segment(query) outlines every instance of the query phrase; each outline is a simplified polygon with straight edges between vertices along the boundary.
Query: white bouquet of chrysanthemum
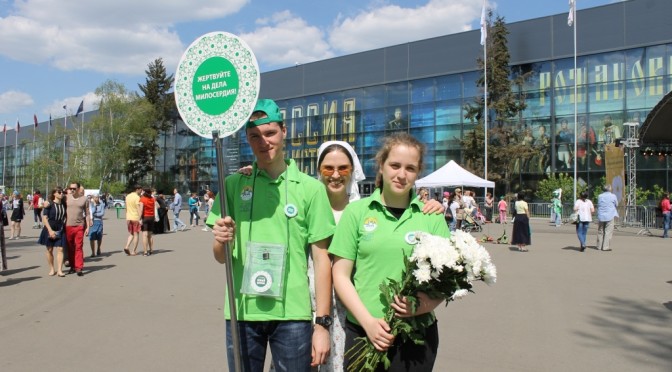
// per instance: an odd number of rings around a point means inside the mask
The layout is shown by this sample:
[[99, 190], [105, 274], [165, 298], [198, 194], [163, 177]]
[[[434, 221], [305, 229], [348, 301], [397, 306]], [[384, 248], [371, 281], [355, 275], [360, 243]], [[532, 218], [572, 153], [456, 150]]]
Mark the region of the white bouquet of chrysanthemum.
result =
[[[496, 269], [486, 249], [472, 236], [468, 233], [459, 230], [452, 233], [450, 239], [421, 232], [415, 234], [417, 242], [411, 256], [405, 259], [405, 268], [400, 282], [390, 279], [379, 287], [390, 305], [394, 300], [394, 296], [406, 297], [414, 311], [417, 304], [417, 292], [425, 292], [430, 298], [446, 300], [446, 305], [451, 301], [463, 297], [472, 291], [473, 281], [482, 280], [489, 285], [496, 283]], [[367, 337], [362, 337], [346, 354], [352, 361], [348, 369], [350, 371], [374, 371], [381, 361], [387, 369], [390, 363], [386, 352], [377, 351]], [[425, 343], [422, 338], [424, 329], [431, 324], [426, 317], [399, 318], [394, 316], [395, 312], [389, 305], [385, 318], [391, 329], [390, 333], [405, 340], [411, 340], [417, 344]]]

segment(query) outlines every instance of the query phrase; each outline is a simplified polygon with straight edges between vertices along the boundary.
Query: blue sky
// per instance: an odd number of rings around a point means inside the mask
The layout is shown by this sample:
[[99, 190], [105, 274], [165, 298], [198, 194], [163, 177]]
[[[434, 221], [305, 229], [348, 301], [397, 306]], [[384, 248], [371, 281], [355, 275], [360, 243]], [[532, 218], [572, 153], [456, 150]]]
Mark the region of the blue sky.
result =
[[[252, 48], [263, 72], [352, 53], [479, 28], [479, 21], [483, 0], [316, 0], [310, 1], [288, 0], [140, 0], [93, 1], [89, 0], [0, 0], [0, 125], [7, 123], [8, 128], [15, 128], [17, 117], [23, 127], [32, 124], [34, 114], [42, 122], [48, 120], [50, 114], [55, 118], [64, 116], [63, 104], [68, 106], [68, 114], [73, 114], [80, 102], [84, 99], [84, 111], [97, 109], [96, 88], [109, 79], [122, 83], [130, 90], [136, 91], [138, 84], [144, 83], [146, 66], [160, 56], [172, 74], [185, 48], [199, 36], [212, 31], [226, 31], [242, 37]], [[568, 12], [568, 0], [487, 0], [487, 6], [511, 22]], [[617, 0], [576, 0], [578, 10], [621, 1]]]

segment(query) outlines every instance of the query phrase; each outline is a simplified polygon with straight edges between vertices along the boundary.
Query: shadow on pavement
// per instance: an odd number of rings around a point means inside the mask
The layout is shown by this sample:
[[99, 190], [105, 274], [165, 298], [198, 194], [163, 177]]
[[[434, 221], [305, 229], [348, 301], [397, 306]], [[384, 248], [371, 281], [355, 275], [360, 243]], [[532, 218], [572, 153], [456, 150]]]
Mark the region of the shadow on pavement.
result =
[[19, 284], [26, 281], [31, 281], [33, 280], [43, 278], [39, 276], [33, 276], [35, 277], [15, 278], [9, 278], [4, 282], [0, 282], [0, 287], [6, 287], [12, 285]]
[[670, 370], [671, 365], [670, 358], [672, 351], [672, 341], [669, 337], [668, 327], [672, 322], [672, 315], [661, 308], [659, 303], [618, 298], [614, 297], [608, 297], [598, 304], [599, 310], [596, 314], [589, 317], [589, 322], [600, 328], [599, 333], [588, 333], [584, 331], [575, 331], [578, 335], [582, 337], [589, 346], [597, 348], [615, 348], [623, 351], [623, 355], [645, 365], [657, 364], [664, 370]]
[[165, 249], [155, 249], [152, 251], [152, 255], [162, 254], [169, 253], [173, 252], [173, 250]]
[[572, 246], [567, 246], [562, 248], [564, 250], [570, 250], [579, 252], [580, 251], [580, 247]]
[[39, 266], [29, 266], [31, 267], [19, 268], [15, 269], [11, 269], [5, 270], [0, 272], [0, 275], [4, 276], [11, 275], [25, 271], [31, 270], [34, 269], [41, 267]]
[[[662, 304], [667, 308], [667, 309], [672, 311], [672, 301], [668, 301], [668, 302]], [[668, 281], [665, 283], [672, 284], [672, 281]]]
[[[15, 241], [7, 242], [6, 244], [6, 248], [8, 252], [14, 250], [18, 251], [23, 250], [27, 248], [35, 248], [37, 240], [33, 240]], [[44, 246], [37, 246], [40, 247], [44, 250]]]
[[103, 251], [100, 255], [100, 256], [105, 257], [110, 257], [115, 254], [123, 253], [123, 251]]
[[84, 267], [83, 272], [84, 274], [91, 273], [98, 271], [100, 271], [110, 269], [116, 267], [116, 265], [98, 265], [94, 266], [88, 265]]

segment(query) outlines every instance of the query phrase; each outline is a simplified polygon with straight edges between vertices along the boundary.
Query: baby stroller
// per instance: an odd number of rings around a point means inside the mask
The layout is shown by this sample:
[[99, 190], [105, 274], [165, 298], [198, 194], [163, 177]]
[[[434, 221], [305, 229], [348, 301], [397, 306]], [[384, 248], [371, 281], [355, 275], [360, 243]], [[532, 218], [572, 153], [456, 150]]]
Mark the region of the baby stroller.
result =
[[485, 220], [484, 216], [480, 212], [478, 209], [476, 212], [476, 217], [469, 211], [465, 209], [465, 213], [463, 221], [462, 220], [461, 230], [468, 233], [473, 231], [476, 232], [480, 232], [483, 230], [482, 225], [484, 224]]

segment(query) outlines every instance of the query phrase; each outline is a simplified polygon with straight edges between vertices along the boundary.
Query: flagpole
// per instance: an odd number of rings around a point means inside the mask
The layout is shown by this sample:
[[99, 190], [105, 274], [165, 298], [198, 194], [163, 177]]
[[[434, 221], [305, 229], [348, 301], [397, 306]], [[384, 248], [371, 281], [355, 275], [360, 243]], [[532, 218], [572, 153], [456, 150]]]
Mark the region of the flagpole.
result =
[[13, 190], [16, 191], [16, 184], [17, 174], [16, 169], [18, 158], [18, 136], [20, 128], [20, 124], [17, 116], [17, 124], [15, 130], [15, 148], [14, 169], [14, 175], [13, 186]]
[[577, 200], [577, 161], [578, 139], [578, 76], [579, 76], [577, 68], [577, 33], [576, 0], [574, 0], [573, 5], [571, 9], [573, 22], [572, 23], [573, 29], [574, 63], [574, 157], [573, 161], [574, 169], [573, 192], [573, 200]]
[[[36, 116], [34, 116], [35, 126], [34, 124], [33, 137], [32, 160], [33, 165], [35, 161], [35, 133], [37, 129], [37, 120]], [[31, 193], [34, 192], [34, 166], [31, 166]]]
[[7, 137], [6, 132], [6, 124], [5, 122], [3, 131], [4, 133], [4, 137], [3, 156], [3, 165], [2, 178], [2, 182], [3, 188], [5, 185], [5, 176], [6, 156], [6, 141]]
[[[481, 27], [484, 61], [484, 178], [488, 180], [488, 88], [487, 65], [487, 25], [485, 17], [485, 12], [486, 0], [484, 0], [483, 4], [481, 22]], [[484, 189], [484, 198], [487, 197], [487, 186]]]
[[66, 139], [67, 119], [67, 105], [63, 106], [63, 107], [65, 111], [64, 124], [63, 146], [63, 156], [62, 160], [63, 170], [62, 176], [63, 174], [63, 183], [65, 183], [65, 179], [66, 161], [65, 156], [66, 158]]
[[[47, 143], [47, 150], [46, 155], [47, 153], [47, 158], [49, 158], [50, 152], [50, 148], [49, 150], [50, 144], [50, 130], [52, 123], [52, 117], [50, 113], [49, 120], [48, 128]], [[47, 167], [46, 172], [46, 181], [44, 190], [45, 194], [46, 196], [47, 194], [45, 193], [49, 192], [49, 179], [50, 167]]]

